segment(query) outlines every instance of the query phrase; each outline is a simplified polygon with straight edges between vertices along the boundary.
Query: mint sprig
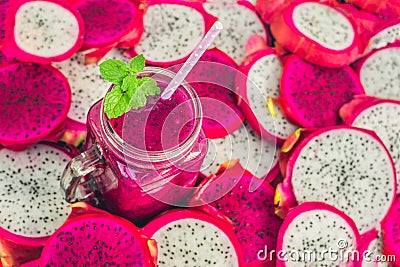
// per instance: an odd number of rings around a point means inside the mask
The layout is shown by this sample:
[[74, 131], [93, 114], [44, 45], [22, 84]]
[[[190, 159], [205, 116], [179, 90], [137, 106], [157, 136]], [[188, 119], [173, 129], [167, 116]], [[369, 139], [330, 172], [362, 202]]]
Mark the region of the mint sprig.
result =
[[138, 78], [136, 75], [142, 72], [145, 66], [145, 59], [143, 55], [138, 55], [130, 60], [129, 65], [126, 64], [122, 61], [111, 59], [105, 61], [100, 64], [100, 72], [104, 79], [116, 85], [111, 91], [106, 94], [104, 101], [104, 111], [108, 118], [116, 118], [122, 115], [132, 109], [138, 109], [145, 106], [147, 101], [147, 96], [153, 96], [160, 93], [160, 89], [154, 79], [147, 77]]

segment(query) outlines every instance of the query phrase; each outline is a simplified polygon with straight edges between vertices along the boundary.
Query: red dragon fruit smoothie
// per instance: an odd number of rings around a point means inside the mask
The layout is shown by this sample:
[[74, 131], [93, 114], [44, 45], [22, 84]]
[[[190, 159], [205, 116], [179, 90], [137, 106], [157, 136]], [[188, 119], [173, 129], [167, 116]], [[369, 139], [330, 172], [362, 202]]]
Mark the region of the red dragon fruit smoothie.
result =
[[[192, 88], [188, 89], [181, 86], [169, 100], [162, 100], [159, 95], [149, 98], [146, 107], [136, 110], [132, 110], [115, 119], [107, 119], [102, 110], [102, 101], [97, 102], [90, 110], [88, 116], [88, 135], [86, 144], [88, 148], [95, 143], [100, 147], [105, 164], [101, 165], [101, 175], [94, 177], [101, 193], [101, 200], [109, 211], [129, 219], [140, 224], [152, 217], [174, 206], [186, 206], [196, 180], [207, 150], [207, 144], [204, 134], [201, 129], [201, 108], [200, 103]], [[161, 89], [165, 88], [166, 84], [158, 82]], [[124, 144], [114, 144], [120, 140]]]

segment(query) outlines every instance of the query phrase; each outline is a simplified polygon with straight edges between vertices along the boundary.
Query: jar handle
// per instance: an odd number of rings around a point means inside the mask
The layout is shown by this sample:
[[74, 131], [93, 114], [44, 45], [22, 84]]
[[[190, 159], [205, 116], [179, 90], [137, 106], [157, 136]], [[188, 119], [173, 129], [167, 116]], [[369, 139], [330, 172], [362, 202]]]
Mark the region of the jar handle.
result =
[[72, 159], [65, 168], [61, 178], [61, 188], [65, 196], [66, 201], [70, 203], [81, 201], [87, 201], [96, 198], [96, 192], [99, 191], [95, 181], [92, 177], [85, 179], [89, 174], [92, 174], [98, 170], [98, 165], [103, 159], [101, 150], [95, 142], [90, 148]]

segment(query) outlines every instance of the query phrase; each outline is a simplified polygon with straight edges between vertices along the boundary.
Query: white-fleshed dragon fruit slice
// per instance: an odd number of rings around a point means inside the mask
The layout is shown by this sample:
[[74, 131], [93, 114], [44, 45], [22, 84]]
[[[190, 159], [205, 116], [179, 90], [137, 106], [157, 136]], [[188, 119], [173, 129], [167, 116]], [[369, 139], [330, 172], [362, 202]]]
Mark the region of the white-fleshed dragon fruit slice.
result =
[[275, 213], [274, 200], [275, 189], [266, 181], [257, 181], [258, 187], [256, 190], [252, 190], [255, 180], [253, 175], [246, 170], [236, 161], [231, 161], [224, 165], [219, 169], [217, 174], [212, 174], [201, 182], [189, 204], [202, 210], [206, 213], [211, 214], [217, 214], [221, 213], [232, 221], [234, 231], [241, 245], [245, 263], [254, 266], [268, 266], [266, 265], [275, 261], [259, 258], [258, 251], [267, 249], [266, 253], [276, 249], [277, 237], [282, 221]]
[[361, 236], [361, 245], [358, 250], [360, 254], [360, 258], [359, 260], [360, 264], [357, 266], [364, 267], [391, 267], [390, 263], [393, 259], [388, 258], [384, 255], [383, 248], [383, 235], [382, 231], [373, 230]]
[[399, 247], [400, 239], [400, 198], [398, 197], [394, 206], [392, 210], [389, 214], [386, 220], [382, 223], [383, 239], [383, 248], [384, 254], [389, 255], [391, 260], [390, 264], [393, 266], [400, 266], [400, 245]]
[[[342, 212], [332, 206], [319, 202], [308, 202], [300, 205], [291, 210], [283, 223], [279, 232], [277, 248], [278, 253], [277, 260], [277, 266], [282, 267], [287, 267], [310, 266], [317, 267], [328, 266], [332, 267], [341, 266], [354, 266], [355, 262], [353, 261], [351, 252], [356, 251], [360, 242], [360, 236], [356, 226], [352, 219]], [[329, 255], [328, 251], [334, 251], [338, 252]]]
[[394, 20], [396, 21], [391, 21], [389, 24], [385, 24], [379, 27], [372, 35], [369, 39], [367, 47], [363, 54], [367, 54], [373, 50], [376, 49], [382, 48], [399, 40], [400, 40], [400, 20]]
[[327, 67], [342, 67], [356, 60], [360, 52], [361, 43], [357, 34], [357, 28], [353, 20], [343, 12], [327, 4], [314, 1], [295, 1], [285, 8], [283, 12], [274, 19], [271, 24], [271, 31], [277, 42], [285, 48], [312, 63]]
[[158, 259], [157, 266], [161, 267], [180, 266], [197, 266], [201, 267], [216, 266], [223, 266], [236, 267], [243, 266], [243, 257], [241, 252], [240, 245], [233, 231], [232, 225], [227, 219], [217, 218], [211, 214], [206, 214], [196, 210], [174, 210], [165, 213], [154, 219], [143, 228], [143, 233], [156, 241], [158, 248]]
[[217, 17], [224, 27], [218, 37], [214, 40], [213, 44], [219, 49], [225, 52], [235, 60], [238, 65], [244, 60], [246, 51], [245, 47], [248, 40], [252, 35], [259, 35], [263, 37], [265, 42], [269, 43], [270, 39], [267, 31], [263, 23], [257, 14], [253, 5], [247, 1], [240, 0], [236, 3], [216, 2], [211, 1], [209, 2], [205, 2], [203, 5], [207, 12]]
[[352, 101], [344, 105], [340, 110], [340, 114], [346, 124], [349, 125], [374, 131], [378, 135], [389, 151], [394, 162], [396, 170], [397, 184], [400, 184], [400, 126], [399, 122], [400, 112], [400, 101], [379, 99], [363, 96], [358, 96]]
[[10, 258], [4, 260], [13, 260], [15, 265], [20, 261], [38, 254], [38, 248], [42, 247], [50, 235], [54, 233], [57, 228], [64, 223], [69, 214], [69, 210], [59, 188], [60, 180], [64, 168], [73, 155], [69, 152], [54, 145], [46, 144], [37, 144], [32, 147], [21, 152], [16, 152], [3, 148], [0, 151], [0, 238], [2, 241], [2, 257], [10, 256]]
[[[81, 53], [76, 53], [70, 58], [64, 61], [52, 64], [65, 75], [71, 87], [72, 96], [71, 107], [68, 114], [68, 120], [66, 125], [66, 129], [62, 137], [62, 140], [73, 145], [77, 145], [86, 137], [86, 125], [87, 113], [92, 105], [104, 97], [111, 84], [103, 79], [99, 71], [99, 64], [85, 64], [85, 54]], [[116, 59], [128, 62], [129, 58], [123, 56], [123, 50], [119, 49], [112, 49], [102, 60], [111, 59]]]
[[[77, 53], [67, 60], [62, 62], [54, 63], [54, 66], [64, 74], [68, 80], [71, 87], [72, 95], [72, 99], [71, 108], [68, 114], [68, 117], [80, 123], [86, 124], [86, 117], [89, 109], [94, 103], [103, 98], [107, 91], [111, 85], [108, 81], [104, 80], [100, 74], [99, 69], [99, 64], [85, 64], [85, 55], [82, 53]], [[108, 53], [104, 59], [116, 59], [128, 62], [129, 58], [123, 56], [122, 50], [116, 49]]]
[[217, 172], [218, 168], [224, 163], [229, 160], [239, 160], [242, 166], [257, 177], [269, 181], [273, 180], [279, 172], [279, 169], [277, 163], [277, 149], [275, 144], [262, 139], [250, 127], [247, 122], [245, 122], [239, 129], [227, 136], [219, 139], [208, 140], [208, 151], [202, 166], [201, 172], [203, 177]]
[[354, 220], [361, 234], [380, 226], [379, 225], [389, 211], [394, 201], [396, 193], [396, 177], [392, 159], [387, 149], [379, 138], [374, 132], [363, 129], [345, 126], [337, 126], [320, 129], [296, 132], [296, 137], [292, 140], [285, 143], [280, 156], [280, 165], [284, 178], [283, 183], [278, 185], [275, 202], [279, 206], [278, 213], [284, 214], [288, 208], [304, 202], [315, 201], [324, 202], [334, 206], [348, 215]]
[[160, 66], [168, 66], [183, 62], [197, 46], [205, 34], [216, 20], [216, 18], [207, 13], [199, 2], [192, 2], [180, 0], [148, 0], [144, 6], [144, 16], [143, 20], [144, 26], [144, 32], [140, 41], [134, 48], [127, 51], [127, 54], [132, 57], [138, 54], [144, 54], [147, 64], [152, 64]]
[[356, 70], [358, 73], [366, 94], [380, 98], [384, 98], [400, 100], [400, 79], [398, 78], [400, 74], [400, 68], [398, 67], [400, 64], [400, 44], [394, 44], [383, 48], [379, 49], [373, 51], [356, 64]]
[[61, 61], [67, 59], [80, 49], [83, 42], [84, 30], [84, 26], [82, 18], [76, 9], [73, 8], [67, 1], [51, 0], [31, 1], [33, 0], [16, 0], [11, 2], [6, 21], [6, 31], [2, 49], [4, 53], [12, 56], [22, 61], [46, 64], [56, 61]]
[[274, 100], [280, 96], [280, 82], [282, 75], [282, 65], [281, 61], [273, 49], [269, 48], [263, 48], [250, 55], [245, 59], [240, 68], [241, 72], [237, 77], [236, 82], [236, 88], [239, 98], [239, 105], [242, 109], [244, 114], [250, 125], [257, 133], [261, 137], [268, 140], [275, 139], [278, 144], [282, 144], [284, 140], [296, 130], [297, 126], [286, 120], [278, 103]]

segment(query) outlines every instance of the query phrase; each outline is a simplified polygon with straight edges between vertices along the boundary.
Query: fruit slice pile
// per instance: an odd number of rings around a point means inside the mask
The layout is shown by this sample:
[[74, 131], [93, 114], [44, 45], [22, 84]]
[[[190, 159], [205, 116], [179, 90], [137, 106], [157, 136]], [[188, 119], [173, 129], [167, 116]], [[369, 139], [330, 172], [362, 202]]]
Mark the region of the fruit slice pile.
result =
[[[137, 1], [133, 0], [0, 0], [0, 266], [96, 266], [100, 265], [161, 266], [400, 266], [399, 233], [400, 129], [398, 121], [400, 111], [400, 3], [395, 0], [291, 0], [222, 1], [156, 0]], [[75, 203], [69, 211], [57, 183], [66, 164], [83, 146], [86, 134], [86, 118], [89, 107], [104, 96], [110, 85], [99, 76], [98, 66], [103, 60], [111, 58], [127, 61], [136, 54], [144, 54], [147, 65], [178, 69], [217, 19], [223, 23], [224, 29], [187, 79], [200, 96], [204, 112], [203, 129], [208, 139], [208, 151], [198, 178], [197, 186], [189, 200], [190, 208], [172, 210], [153, 219], [142, 228], [117, 216], [82, 203]], [[328, 249], [371, 251], [371, 257], [359, 259], [282, 258], [284, 252], [307, 252], [317, 256]], [[385, 254], [388, 262], [373, 262]]]

